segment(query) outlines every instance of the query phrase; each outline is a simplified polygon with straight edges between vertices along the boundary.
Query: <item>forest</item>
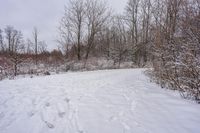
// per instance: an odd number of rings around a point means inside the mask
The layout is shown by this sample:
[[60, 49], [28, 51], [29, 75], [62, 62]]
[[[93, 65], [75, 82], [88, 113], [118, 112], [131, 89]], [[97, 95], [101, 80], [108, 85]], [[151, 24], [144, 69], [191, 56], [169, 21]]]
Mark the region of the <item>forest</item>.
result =
[[49, 75], [52, 73], [57, 73], [71, 71], [96, 70], [107, 69], [132, 68], [149, 68], [148, 74], [151, 78], [153, 82], [160, 84], [162, 88], [178, 90], [184, 98], [192, 99], [198, 101], [200, 100], [200, 0], [128, 0], [124, 12], [120, 14], [113, 12], [112, 8], [105, 1], [99, 0], [70, 0], [68, 5], [63, 6], [64, 13], [58, 28], [59, 36], [54, 43], [58, 44], [58, 48], [50, 51], [47, 49], [48, 45], [44, 40], [39, 40], [40, 33], [38, 31], [37, 27], [33, 27], [32, 38], [25, 38], [22, 31], [9, 25], [6, 27], [0, 27], [0, 79], [8, 78], [12, 79], [19, 75]]

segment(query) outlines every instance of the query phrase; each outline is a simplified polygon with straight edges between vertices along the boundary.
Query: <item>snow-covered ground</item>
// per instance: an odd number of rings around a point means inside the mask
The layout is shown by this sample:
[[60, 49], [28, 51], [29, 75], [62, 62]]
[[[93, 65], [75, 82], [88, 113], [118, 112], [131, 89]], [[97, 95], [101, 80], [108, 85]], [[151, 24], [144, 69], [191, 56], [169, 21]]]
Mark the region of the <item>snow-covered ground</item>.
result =
[[0, 133], [200, 133], [200, 106], [190, 101], [185, 100], [181, 98], [173, 92], [161, 89], [157, 85], [150, 83], [148, 79], [143, 73], [144, 69], [127, 69], [125, 70], [111, 70], [88, 72], [71, 73], [41, 77], [28, 78], [13, 80], [5, 80], [0, 82]]

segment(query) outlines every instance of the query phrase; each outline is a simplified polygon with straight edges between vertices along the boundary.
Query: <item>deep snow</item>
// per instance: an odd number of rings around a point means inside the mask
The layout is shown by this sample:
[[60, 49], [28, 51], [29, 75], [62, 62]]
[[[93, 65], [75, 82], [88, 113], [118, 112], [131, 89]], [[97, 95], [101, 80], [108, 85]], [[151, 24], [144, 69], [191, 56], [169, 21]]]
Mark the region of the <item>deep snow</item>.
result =
[[183, 99], [174, 92], [165, 90], [162, 89], [155, 84], [149, 82], [148, 78], [143, 73], [144, 69], [127, 69], [125, 70], [111, 70], [88, 72], [71, 73], [41, 77], [28, 78], [13, 80], [5, 80], [0, 82], [0, 133], [200, 133], [200, 106], [195, 103]]

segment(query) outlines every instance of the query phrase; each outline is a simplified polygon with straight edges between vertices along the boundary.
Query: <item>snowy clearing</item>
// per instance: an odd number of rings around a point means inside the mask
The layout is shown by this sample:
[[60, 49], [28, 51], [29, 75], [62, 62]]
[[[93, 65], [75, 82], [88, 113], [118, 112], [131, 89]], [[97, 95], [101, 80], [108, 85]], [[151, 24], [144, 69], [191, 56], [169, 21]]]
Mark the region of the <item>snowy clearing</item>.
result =
[[29, 78], [13, 80], [5, 80], [0, 82], [0, 133], [199, 133], [200, 129], [200, 106], [190, 101], [185, 100], [181, 98], [173, 92], [161, 89], [157, 85], [150, 83], [148, 79], [143, 73], [144, 69], [125, 69], [123, 70], [111, 70], [88, 72], [71, 73], [41, 77]]

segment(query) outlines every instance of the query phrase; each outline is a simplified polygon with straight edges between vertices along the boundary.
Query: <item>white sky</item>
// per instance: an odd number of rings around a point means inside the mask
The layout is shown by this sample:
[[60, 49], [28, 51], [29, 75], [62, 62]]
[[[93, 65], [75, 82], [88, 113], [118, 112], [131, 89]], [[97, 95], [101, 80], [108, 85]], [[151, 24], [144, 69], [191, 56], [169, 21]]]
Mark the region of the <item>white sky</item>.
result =
[[[64, 5], [66, 5], [68, 0], [0, 0], [0, 28], [2, 29], [6, 27], [7, 25], [11, 25], [15, 27], [15, 29], [20, 30], [21, 30], [23, 34], [25, 39], [28, 38], [32, 39], [32, 31], [34, 26], [38, 27], [39, 33], [39, 38], [40, 40], [44, 40], [46, 41], [48, 45], [48, 49], [58, 48], [57, 47], [58, 44], [55, 41], [58, 33], [57, 29], [60, 20], [63, 15], [64, 11]], [[111, 8], [118, 13], [122, 13], [127, 1], [128, 0], [107, 0], [110, 5]]]

